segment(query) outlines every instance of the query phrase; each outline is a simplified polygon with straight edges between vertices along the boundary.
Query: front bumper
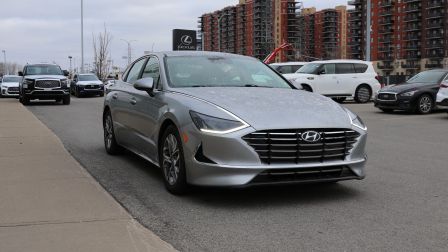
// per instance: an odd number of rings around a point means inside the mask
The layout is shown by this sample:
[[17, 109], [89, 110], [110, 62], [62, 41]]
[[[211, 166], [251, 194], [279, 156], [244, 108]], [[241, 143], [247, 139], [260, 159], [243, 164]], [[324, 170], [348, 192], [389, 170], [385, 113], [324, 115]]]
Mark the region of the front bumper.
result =
[[81, 94], [85, 94], [90, 95], [88, 94], [95, 95], [100, 95], [104, 93], [104, 87], [102, 86], [98, 88], [87, 88], [84, 86], [78, 86], [78, 92]]
[[[365, 148], [367, 137], [367, 132], [360, 132], [361, 136], [357, 140], [349, 154], [344, 160], [327, 162], [319, 163], [321, 162], [274, 164], [270, 164], [262, 163], [259, 156], [252, 147], [247, 144], [241, 137], [255, 131], [252, 127], [231, 134], [221, 135], [202, 134], [195, 129], [190, 128], [186, 133], [191, 136], [188, 143], [184, 144], [185, 163], [187, 172], [187, 181], [191, 184], [205, 186], [232, 186], [236, 187], [266, 184], [304, 183], [330, 181], [337, 181], [353, 179], [362, 179], [366, 176], [364, 168], [367, 160], [365, 152]], [[197, 154], [200, 149], [208, 161], [198, 161]]]
[[404, 110], [408, 111], [413, 109], [413, 103], [412, 99], [407, 97], [405, 98], [398, 96], [397, 100], [381, 100], [375, 99], [374, 102], [374, 106], [381, 109], [389, 109], [400, 110]]
[[1, 90], [0, 91], [2, 96], [7, 97], [17, 97], [19, 96], [19, 92], [17, 91], [11, 91], [7, 89], [9, 88], [1, 88]]
[[445, 95], [439, 92], [437, 95], [436, 104], [439, 106], [448, 107], [448, 95]]
[[70, 91], [69, 88], [56, 88], [58, 89], [46, 90], [40, 90], [36, 89], [32, 90], [29, 89], [25, 90], [25, 96], [32, 100], [34, 99], [45, 100], [50, 100], [60, 98], [62, 98], [70, 95]]

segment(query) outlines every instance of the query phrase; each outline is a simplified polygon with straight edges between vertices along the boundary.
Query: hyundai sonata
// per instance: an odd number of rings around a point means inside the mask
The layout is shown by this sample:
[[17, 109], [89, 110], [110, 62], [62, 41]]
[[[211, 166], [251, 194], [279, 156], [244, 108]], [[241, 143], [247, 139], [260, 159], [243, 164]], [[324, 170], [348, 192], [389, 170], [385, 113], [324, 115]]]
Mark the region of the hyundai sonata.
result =
[[367, 159], [365, 149], [367, 134], [366, 127], [358, 116], [326, 97], [296, 89], [278, 73], [255, 58], [230, 54], [206, 52], [167, 52], [147, 55], [138, 59], [128, 67], [121, 80], [117, 81], [108, 89], [104, 105], [103, 120], [105, 149], [110, 154], [118, 154], [124, 147], [151, 162], [162, 169], [166, 186], [169, 191], [176, 194], [185, 192], [189, 184], [207, 186], [249, 186], [254, 185], [311, 182], [325, 182], [365, 178], [364, 167]]

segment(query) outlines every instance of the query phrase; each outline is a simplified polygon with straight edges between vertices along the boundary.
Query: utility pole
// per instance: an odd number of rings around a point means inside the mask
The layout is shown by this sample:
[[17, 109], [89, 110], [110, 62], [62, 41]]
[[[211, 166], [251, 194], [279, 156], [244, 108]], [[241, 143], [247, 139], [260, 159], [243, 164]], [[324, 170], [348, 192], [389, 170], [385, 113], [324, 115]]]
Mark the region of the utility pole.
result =
[[123, 41], [126, 43], [127, 43], [128, 47], [128, 65], [130, 65], [132, 61], [132, 51], [131, 44], [132, 42], [136, 42], [138, 40], [130, 40], [120, 39]]
[[84, 37], [83, 20], [83, 0], [81, 0], [81, 73], [84, 73]]
[[71, 76], [72, 74], [72, 59], [73, 57], [72, 56], [68, 56], [70, 63], [70, 65], [69, 70]]
[[372, 60], [371, 59], [371, 0], [367, 0], [367, 8], [366, 13], [367, 11], [366, 19], [367, 17], [366, 24], [366, 56], [365, 60], [368, 61]]
[[6, 53], [6, 51], [4, 50], [2, 50], [4, 58], [4, 74], [10, 75], [9, 74], [9, 70], [7, 66]]

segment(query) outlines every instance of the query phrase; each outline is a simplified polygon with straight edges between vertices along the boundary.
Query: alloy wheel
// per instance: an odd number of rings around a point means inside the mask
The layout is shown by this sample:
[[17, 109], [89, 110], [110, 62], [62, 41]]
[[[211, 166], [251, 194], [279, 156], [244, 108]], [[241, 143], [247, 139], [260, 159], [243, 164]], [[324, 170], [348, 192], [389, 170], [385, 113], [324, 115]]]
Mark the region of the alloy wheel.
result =
[[174, 185], [177, 181], [179, 176], [179, 168], [180, 154], [179, 145], [176, 138], [173, 134], [169, 134], [165, 139], [162, 152], [163, 158], [163, 169], [166, 180], [170, 185]]
[[429, 113], [431, 111], [432, 107], [432, 100], [427, 96], [425, 96], [420, 99], [420, 101], [419, 105], [421, 113]]
[[104, 137], [107, 149], [111, 149], [112, 146], [113, 136], [112, 120], [110, 115], [107, 115], [105, 119], [104, 130]]
[[370, 99], [370, 90], [366, 87], [360, 87], [357, 92], [357, 97], [359, 102], [361, 103], [365, 103], [369, 101]]

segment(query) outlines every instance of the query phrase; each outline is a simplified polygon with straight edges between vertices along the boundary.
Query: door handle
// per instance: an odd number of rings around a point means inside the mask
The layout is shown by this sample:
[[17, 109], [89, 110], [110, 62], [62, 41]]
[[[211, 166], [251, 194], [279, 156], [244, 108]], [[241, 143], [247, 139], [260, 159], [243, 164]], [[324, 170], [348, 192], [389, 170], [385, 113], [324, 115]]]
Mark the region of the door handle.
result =
[[112, 97], [113, 99], [117, 99], [118, 97], [118, 95], [117, 94], [113, 94]]
[[137, 104], [137, 100], [136, 102], [135, 98], [132, 98], [130, 101], [130, 102], [132, 105], [136, 105]]

